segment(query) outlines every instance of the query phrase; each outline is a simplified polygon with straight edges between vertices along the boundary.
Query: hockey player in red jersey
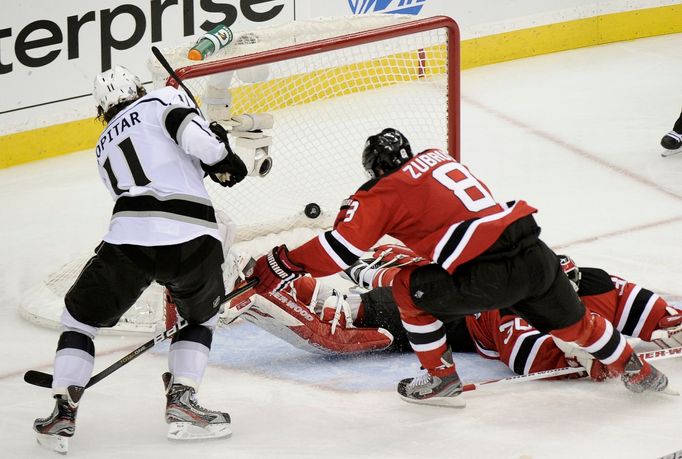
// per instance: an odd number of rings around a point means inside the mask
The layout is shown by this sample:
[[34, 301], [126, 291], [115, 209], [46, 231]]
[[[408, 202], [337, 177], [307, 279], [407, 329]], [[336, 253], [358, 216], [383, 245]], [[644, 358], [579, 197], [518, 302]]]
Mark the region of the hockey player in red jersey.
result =
[[[610, 376], [608, 369], [590, 355], [535, 329], [522, 318], [504, 308], [467, 316], [464, 321], [446, 324], [446, 333], [454, 351], [466, 352], [474, 350], [486, 358], [501, 360], [515, 372], [521, 374], [566, 367], [576, 361], [587, 368], [593, 379], [601, 380]], [[608, 319], [622, 334], [645, 341], [653, 341], [665, 347], [682, 345], [682, 311], [672, 307], [663, 298], [649, 290], [597, 268], [578, 268], [570, 257], [558, 255], [561, 267], [583, 302], [592, 312]], [[393, 349], [404, 351], [407, 347], [407, 335], [399, 330], [399, 318], [389, 290], [381, 287], [392, 280], [403, 267], [425, 262], [408, 249], [394, 245], [384, 245], [377, 248], [371, 260], [360, 260], [346, 271], [351, 280], [361, 286], [373, 290], [361, 296], [362, 302], [354, 322], [356, 327], [383, 327], [394, 335]]]
[[443, 151], [430, 149], [413, 156], [408, 140], [395, 129], [387, 128], [367, 140], [362, 157], [363, 166], [371, 178], [343, 203], [333, 230], [328, 231], [290, 252], [286, 246], [279, 246], [257, 261], [254, 275], [261, 280], [256, 289], [261, 294], [280, 290], [289, 282], [306, 273], [318, 278], [346, 269], [383, 236], [388, 235], [400, 240], [418, 255], [433, 262], [423, 266], [414, 266], [401, 270], [392, 282], [392, 292], [400, 311], [401, 320], [425, 373], [415, 378], [404, 378], [397, 386], [400, 397], [409, 402], [463, 407], [463, 401], [457, 397], [463, 391], [443, 325], [474, 313], [507, 307], [527, 320], [540, 330], [583, 348], [622, 377], [627, 389], [663, 391], [667, 386], [667, 378], [660, 371], [639, 359], [621, 335], [601, 316], [589, 314], [561, 270], [555, 255], [539, 238], [540, 229], [531, 215], [537, 211], [523, 200], [506, 204], [496, 202], [489, 189], [464, 166]]
[[[375, 248], [372, 258], [359, 261], [346, 271], [348, 278], [367, 291], [338, 291], [308, 276], [297, 278], [277, 295], [259, 296], [250, 291], [232, 302], [222, 317], [228, 323], [239, 316], [303, 350], [325, 354], [343, 354], [385, 350], [391, 352], [412, 352], [408, 336], [401, 324], [398, 310], [389, 288], [385, 287], [403, 267], [427, 262], [403, 246], [386, 244]], [[503, 309], [483, 312], [446, 324], [446, 336], [454, 352], [476, 352], [485, 358], [499, 360], [519, 375], [577, 365], [584, 366], [594, 380], [603, 380], [610, 376], [608, 369], [590, 355], [537, 330], [509, 310]], [[651, 291], [595, 268], [578, 268], [570, 257], [559, 255], [561, 266], [584, 303], [595, 312], [610, 320], [625, 335], [669, 347], [682, 345], [682, 312]]]

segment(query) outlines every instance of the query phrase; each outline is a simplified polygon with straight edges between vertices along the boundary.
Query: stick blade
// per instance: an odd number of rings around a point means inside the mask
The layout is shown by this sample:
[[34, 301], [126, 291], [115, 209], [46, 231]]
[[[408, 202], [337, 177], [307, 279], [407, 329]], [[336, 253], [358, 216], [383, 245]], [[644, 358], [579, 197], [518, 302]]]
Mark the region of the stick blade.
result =
[[43, 372], [32, 370], [28, 370], [24, 375], [24, 380], [26, 383], [41, 387], [48, 388], [52, 388], [52, 383], [53, 379], [52, 375]]

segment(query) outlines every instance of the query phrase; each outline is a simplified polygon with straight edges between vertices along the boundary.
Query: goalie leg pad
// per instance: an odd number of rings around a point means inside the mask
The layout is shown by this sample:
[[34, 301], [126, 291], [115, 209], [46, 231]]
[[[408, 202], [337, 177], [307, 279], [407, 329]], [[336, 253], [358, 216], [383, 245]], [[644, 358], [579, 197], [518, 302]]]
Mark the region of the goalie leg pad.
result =
[[304, 304], [297, 301], [288, 291], [266, 293], [262, 296], [256, 295], [250, 299], [253, 303], [250, 309], [243, 314], [244, 318], [267, 331], [297, 347], [310, 352], [329, 354], [345, 354], [366, 352], [385, 349], [392, 344], [393, 338], [389, 332], [381, 328], [360, 328], [344, 327], [338, 323], [332, 335], [332, 324], [322, 320]]

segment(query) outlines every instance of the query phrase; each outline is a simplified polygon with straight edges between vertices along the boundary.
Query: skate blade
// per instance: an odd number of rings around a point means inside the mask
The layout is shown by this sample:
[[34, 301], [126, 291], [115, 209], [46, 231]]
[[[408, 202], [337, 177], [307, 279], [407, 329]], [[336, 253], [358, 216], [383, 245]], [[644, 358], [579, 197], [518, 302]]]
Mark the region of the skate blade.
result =
[[66, 437], [58, 435], [50, 435], [46, 434], [36, 433], [36, 439], [38, 444], [43, 447], [50, 450], [64, 455], [68, 453], [68, 443], [69, 437]]
[[463, 397], [459, 396], [449, 397], [435, 397], [424, 399], [414, 399], [410, 398], [400, 395], [401, 399], [409, 403], [424, 405], [437, 406], [453, 408], [462, 408], [466, 407], [466, 401]]
[[675, 155], [679, 153], [682, 153], [682, 148], [679, 148], [675, 150], [664, 150], [661, 154], [662, 157], [667, 157]]
[[679, 391], [676, 390], [671, 388], [670, 386], [667, 386], [664, 390], [659, 393], [661, 393], [667, 395], [674, 396], [678, 396], [680, 395]]
[[168, 431], [168, 439], [176, 441], [189, 441], [215, 439], [231, 437], [230, 423], [208, 424], [205, 428], [189, 422], [174, 422], [169, 424]]

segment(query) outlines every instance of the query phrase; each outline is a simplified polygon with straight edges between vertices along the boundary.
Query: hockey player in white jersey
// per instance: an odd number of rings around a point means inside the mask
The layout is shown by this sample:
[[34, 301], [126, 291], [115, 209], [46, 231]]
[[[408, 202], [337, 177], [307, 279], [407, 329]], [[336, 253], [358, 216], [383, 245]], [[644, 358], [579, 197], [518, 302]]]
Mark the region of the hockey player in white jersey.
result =
[[220, 307], [220, 299], [225, 293], [222, 275], [223, 251], [214, 209], [203, 182], [206, 174], [221, 185], [230, 187], [244, 179], [251, 167], [230, 149], [224, 129], [209, 124], [185, 94], [170, 86], [146, 94], [138, 78], [123, 67], [117, 66], [98, 75], [94, 84], [94, 95], [98, 104], [98, 118], [106, 125], [94, 150], [101, 179], [115, 202], [108, 232], [65, 297], [65, 309], [61, 318], [62, 330], [54, 362], [53, 395], [57, 402], [52, 415], [34, 422], [39, 443], [66, 453], [69, 438], [74, 434], [76, 414], [82, 393], [93, 372], [95, 349], [93, 340], [100, 328], [113, 326], [154, 280], [172, 291], [179, 313], [189, 324], [174, 335], [168, 357], [169, 371], [163, 375], [167, 398], [166, 417], [169, 438], [181, 440], [225, 437], [231, 435], [228, 413], [205, 409], [198, 404], [195, 395], [203, 376]]

